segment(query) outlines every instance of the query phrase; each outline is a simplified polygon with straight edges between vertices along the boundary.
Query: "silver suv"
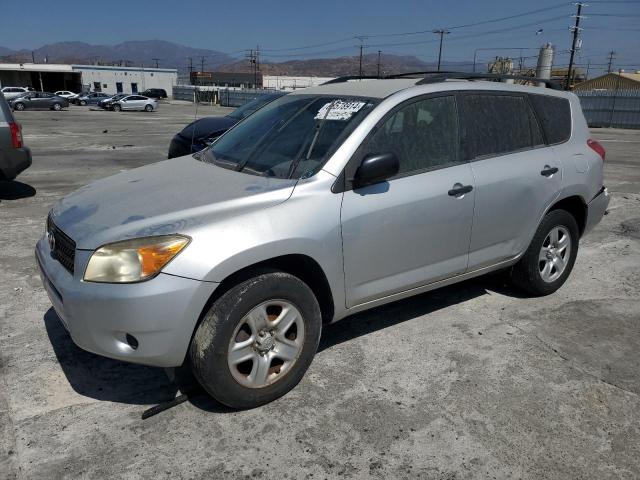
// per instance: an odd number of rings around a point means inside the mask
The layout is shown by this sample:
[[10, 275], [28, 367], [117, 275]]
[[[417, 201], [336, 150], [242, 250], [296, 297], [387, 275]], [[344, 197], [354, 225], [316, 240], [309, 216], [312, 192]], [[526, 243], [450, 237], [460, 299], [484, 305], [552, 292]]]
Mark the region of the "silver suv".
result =
[[10, 107], [3, 94], [0, 91], [0, 180], [13, 180], [20, 173], [31, 165], [32, 159], [30, 149], [24, 145], [21, 126], [16, 122]]
[[45, 287], [57, 313], [80, 347], [113, 358], [162, 367], [180, 366], [187, 359], [200, 383], [216, 400], [236, 408], [251, 408], [282, 396], [299, 382], [316, 352], [323, 324], [334, 322], [350, 314], [499, 269], [510, 269], [514, 283], [533, 296], [551, 294], [565, 282], [576, 259], [579, 239], [601, 219], [610, 199], [603, 185], [604, 149], [591, 138], [576, 95], [544, 88], [434, 76], [341, 82], [296, 91], [277, 99], [236, 125], [202, 152], [135, 169], [89, 184], [55, 204], [47, 220], [47, 234], [37, 243], [36, 254]]

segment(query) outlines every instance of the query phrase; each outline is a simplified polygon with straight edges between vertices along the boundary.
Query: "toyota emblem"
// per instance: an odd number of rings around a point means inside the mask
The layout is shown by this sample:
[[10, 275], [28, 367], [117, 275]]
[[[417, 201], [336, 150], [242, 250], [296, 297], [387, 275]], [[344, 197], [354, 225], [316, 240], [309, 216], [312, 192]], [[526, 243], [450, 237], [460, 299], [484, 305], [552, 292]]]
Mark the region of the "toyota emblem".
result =
[[53, 252], [55, 249], [56, 241], [55, 243], [55, 238], [52, 232], [47, 232], [47, 238], [50, 249]]

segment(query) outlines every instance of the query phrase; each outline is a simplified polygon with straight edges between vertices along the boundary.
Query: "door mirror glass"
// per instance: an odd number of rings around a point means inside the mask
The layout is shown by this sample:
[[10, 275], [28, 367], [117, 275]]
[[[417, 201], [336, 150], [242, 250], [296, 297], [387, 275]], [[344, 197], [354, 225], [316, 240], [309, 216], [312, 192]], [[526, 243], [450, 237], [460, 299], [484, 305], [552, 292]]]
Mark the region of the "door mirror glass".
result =
[[354, 180], [354, 187], [357, 188], [382, 182], [396, 175], [399, 170], [399, 163], [398, 159], [394, 153], [383, 153], [381, 154], [372, 154], [365, 157], [356, 172]]

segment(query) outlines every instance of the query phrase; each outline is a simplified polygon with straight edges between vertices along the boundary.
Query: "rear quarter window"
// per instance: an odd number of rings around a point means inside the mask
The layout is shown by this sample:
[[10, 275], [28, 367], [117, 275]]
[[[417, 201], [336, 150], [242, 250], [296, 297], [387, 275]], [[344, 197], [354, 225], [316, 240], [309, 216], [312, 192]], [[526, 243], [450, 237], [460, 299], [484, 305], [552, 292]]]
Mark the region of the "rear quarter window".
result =
[[565, 142], [570, 139], [572, 126], [570, 105], [568, 99], [543, 95], [539, 95], [535, 94], [530, 96], [533, 105], [539, 120], [545, 133], [548, 144], [556, 144]]

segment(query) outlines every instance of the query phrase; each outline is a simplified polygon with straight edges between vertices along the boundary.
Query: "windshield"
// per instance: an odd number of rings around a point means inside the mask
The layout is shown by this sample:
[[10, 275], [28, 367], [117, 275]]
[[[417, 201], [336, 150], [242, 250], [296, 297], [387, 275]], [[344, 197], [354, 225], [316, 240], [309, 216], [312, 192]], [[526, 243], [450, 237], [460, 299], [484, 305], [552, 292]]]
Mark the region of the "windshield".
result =
[[228, 116], [237, 120], [241, 120], [248, 116], [263, 106], [272, 101], [279, 97], [278, 96], [269, 94], [270, 95], [264, 95], [252, 100], [245, 104], [239, 107], [229, 114]]
[[235, 126], [196, 157], [200, 160], [244, 172], [278, 178], [299, 178], [311, 176], [319, 170], [329, 155], [333, 153], [377, 103], [375, 99], [358, 97], [343, 97], [300, 95], [287, 95], [272, 102]]

